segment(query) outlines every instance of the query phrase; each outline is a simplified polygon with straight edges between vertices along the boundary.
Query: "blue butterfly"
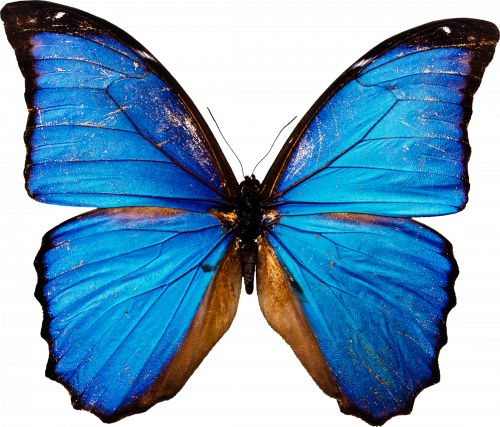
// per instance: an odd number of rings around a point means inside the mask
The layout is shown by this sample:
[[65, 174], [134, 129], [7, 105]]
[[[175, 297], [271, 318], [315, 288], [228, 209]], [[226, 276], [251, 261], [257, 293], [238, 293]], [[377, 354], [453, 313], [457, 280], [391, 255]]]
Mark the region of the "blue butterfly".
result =
[[26, 82], [26, 99], [28, 105], [26, 187], [31, 198], [46, 203], [100, 208], [65, 222], [46, 234], [35, 263], [39, 279], [36, 294], [44, 309], [43, 335], [51, 349], [46, 374], [69, 389], [75, 408], [90, 411], [106, 422], [113, 422], [175, 396], [230, 325], [236, 312], [243, 277], [247, 292], [252, 293], [255, 272], [260, 307], [269, 324], [285, 339], [318, 386], [328, 395], [337, 399], [341, 410], [378, 426], [397, 414], [408, 414], [419, 391], [439, 381], [437, 354], [446, 341], [445, 319], [455, 302], [453, 287], [458, 271], [449, 241], [410, 217], [445, 215], [464, 209], [469, 186], [466, 168], [470, 153], [467, 134], [473, 98], [499, 38], [498, 29], [490, 22], [468, 19], [452, 19], [425, 24], [384, 41], [357, 61], [325, 91], [295, 128], [261, 184], [253, 175], [238, 183], [210, 129], [187, 94], [152, 54], [124, 31], [99, 18], [70, 7], [39, 1], [7, 4], [0, 13]]

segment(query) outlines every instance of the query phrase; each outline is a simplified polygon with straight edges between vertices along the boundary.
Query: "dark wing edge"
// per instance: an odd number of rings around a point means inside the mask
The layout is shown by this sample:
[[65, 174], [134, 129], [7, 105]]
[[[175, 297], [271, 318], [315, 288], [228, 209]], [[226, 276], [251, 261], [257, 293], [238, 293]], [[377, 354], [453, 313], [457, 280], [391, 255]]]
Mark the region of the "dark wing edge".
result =
[[45, 275], [46, 269], [42, 259], [45, 251], [53, 247], [52, 232], [78, 219], [95, 216], [111, 212], [137, 212], [151, 208], [124, 208], [96, 209], [68, 220], [48, 231], [43, 238], [41, 247], [35, 259], [34, 264], [38, 278], [35, 292], [35, 296], [43, 308], [43, 317], [41, 336], [48, 344], [49, 356], [45, 373], [46, 377], [64, 386], [70, 395], [74, 409], [87, 411], [97, 416], [105, 423], [113, 423], [131, 415], [145, 412], [158, 403], [175, 397], [211, 350], [229, 329], [235, 317], [241, 292], [241, 274], [242, 268], [238, 242], [236, 238], [232, 237], [225, 253], [216, 268], [215, 273], [202, 299], [177, 352], [167, 365], [165, 365], [151, 386], [131, 404], [120, 408], [111, 414], [106, 413], [81, 401], [79, 396], [58, 375], [55, 368], [58, 361], [52, 349], [53, 341], [49, 329], [51, 318], [47, 310], [49, 302], [44, 293], [44, 287], [47, 282]]
[[[14, 16], [26, 14], [31, 11], [40, 11], [52, 9], [70, 12], [94, 23], [123, 43], [138, 51], [146, 53], [141, 58], [155, 74], [174, 90], [196, 121], [206, 140], [208, 149], [218, 166], [226, 183], [230, 199], [234, 200], [238, 194], [238, 183], [231, 168], [211, 130], [196, 106], [188, 95], [177, 81], [163, 65], [141, 44], [126, 32], [113, 24], [103, 19], [75, 8], [55, 3], [43, 1], [22, 1], [6, 4], [0, 12], [1, 18], [4, 22], [8, 40], [12, 45], [14, 36], [23, 29]], [[23, 66], [19, 63], [23, 76], [27, 77], [32, 71], [30, 67]], [[28, 90], [28, 80], [26, 80], [26, 90]]]
[[[476, 47], [476, 52], [480, 52], [479, 58], [475, 57], [471, 74], [479, 78], [467, 87], [467, 95], [471, 102], [474, 94], [480, 86], [482, 76], [487, 66], [492, 60], [496, 44], [499, 39], [499, 31], [495, 24], [483, 20], [464, 18], [452, 18], [428, 23], [403, 32], [385, 40], [372, 49], [356, 61], [335, 80], [317, 100], [307, 112], [291, 133], [262, 182], [261, 191], [261, 196], [263, 200], [271, 199], [279, 181], [298, 143], [314, 117], [325, 104], [329, 100], [344, 86], [362, 73], [365, 68], [385, 53], [399, 45], [413, 38], [418, 43], [439, 46], [463, 46]], [[434, 32], [442, 26], [453, 26], [468, 27], [467, 36], [473, 36], [473, 42], [469, 39], [465, 39], [465, 32], [453, 31], [452, 38], [446, 32]], [[466, 167], [470, 156], [470, 152], [463, 162]], [[471, 119], [469, 115], [466, 124]]]

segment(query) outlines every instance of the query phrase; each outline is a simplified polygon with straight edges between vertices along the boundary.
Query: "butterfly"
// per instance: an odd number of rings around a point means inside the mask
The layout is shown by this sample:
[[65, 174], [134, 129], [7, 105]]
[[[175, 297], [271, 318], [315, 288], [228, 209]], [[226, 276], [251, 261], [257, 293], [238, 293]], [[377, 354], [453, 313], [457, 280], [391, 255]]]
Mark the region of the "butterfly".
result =
[[238, 183], [211, 131], [187, 94], [147, 49], [117, 27], [85, 12], [47, 2], [20, 2], [6, 5], [0, 14], [26, 80], [26, 98], [30, 111], [25, 139], [29, 150], [25, 172], [29, 196], [44, 203], [101, 208], [67, 221], [46, 234], [35, 263], [39, 277], [36, 294], [44, 309], [43, 335], [51, 347], [47, 375], [69, 389], [75, 408], [89, 410], [108, 423], [148, 409], [154, 404], [174, 396], [229, 327], [236, 311], [243, 276], [247, 292], [251, 292], [256, 271], [258, 300], [267, 322], [285, 339], [321, 390], [338, 400], [341, 410], [378, 426], [394, 415], [409, 413], [418, 392], [438, 381], [437, 356], [446, 341], [445, 318], [454, 304], [453, 282], [459, 272], [448, 240], [409, 217], [451, 214], [465, 207], [468, 188], [466, 164], [469, 156], [466, 127], [471, 115], [472, 99], [498, 40], [498, 29], [485, 21], [456, 19], [434, 22], [397, 35], [368, 52], [332, 84], [296, 126], [262, 183], [252, 176]]

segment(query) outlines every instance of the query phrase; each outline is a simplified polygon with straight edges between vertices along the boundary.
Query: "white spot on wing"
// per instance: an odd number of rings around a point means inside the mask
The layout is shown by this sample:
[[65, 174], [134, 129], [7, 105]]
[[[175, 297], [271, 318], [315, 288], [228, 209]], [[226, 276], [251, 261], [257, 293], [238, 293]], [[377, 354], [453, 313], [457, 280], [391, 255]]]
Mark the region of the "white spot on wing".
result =
[[444, 30], [447, 34], [450, 34], [451, 33], [451, 29], [449, 27], [445, 26], [440, 29]]
[[158, 61], [154, 56], [147, 52], [143, 50], [140, 50], [134, 49], [135, 53], [136, 53], [144, 58], [149, 59], [152, 61], [158, 62]]
[[366, 58], [368, 59], [361, 60], [354, 64], [352, 68], [357, 68], [365, 66], [366, 64], [370, 62], [373, 58]]
[[59, 19], [65, 15], [67, 13], [63, 12], [58, 12], [54, 17], [55, 19]]

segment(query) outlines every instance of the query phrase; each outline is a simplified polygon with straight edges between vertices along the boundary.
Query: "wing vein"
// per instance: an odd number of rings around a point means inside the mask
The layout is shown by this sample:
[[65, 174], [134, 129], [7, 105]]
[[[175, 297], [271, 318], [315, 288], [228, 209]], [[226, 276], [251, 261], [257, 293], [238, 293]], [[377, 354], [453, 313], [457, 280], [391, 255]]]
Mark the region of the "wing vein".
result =
[[127, 118], [131, 124], [142, 137], [163, 153], [175, 163], [179, 167], [197, 179], [225, 200], [227, 199], [225, 194], [220, 191], [214, 187], [206, 181], [186, 167], [178, 162], [169, 154], [142, 133], [138, 128], [134, 122], [129, 116], [126, 112], [116, 101], [106, 89], [107, 94], [110, 98], [115, 104], [123, 113]]
[[347, 148], [341, 153], [336, 156], [330, 161], [322, 167], [311, 173], [305, 177], [294, 183], [285, 189], [271, 197], [266, 200], [263, 204], [267, 205], [274, 200], [283, 196], [287, 192], [309, 179], [328, 167], [334, 162], [342, 156], [364, 141], [366, 137], [378, 124], [397, 104], [398, 100], [396, 99], [394, 103], [369, 129], [364, 136]]

